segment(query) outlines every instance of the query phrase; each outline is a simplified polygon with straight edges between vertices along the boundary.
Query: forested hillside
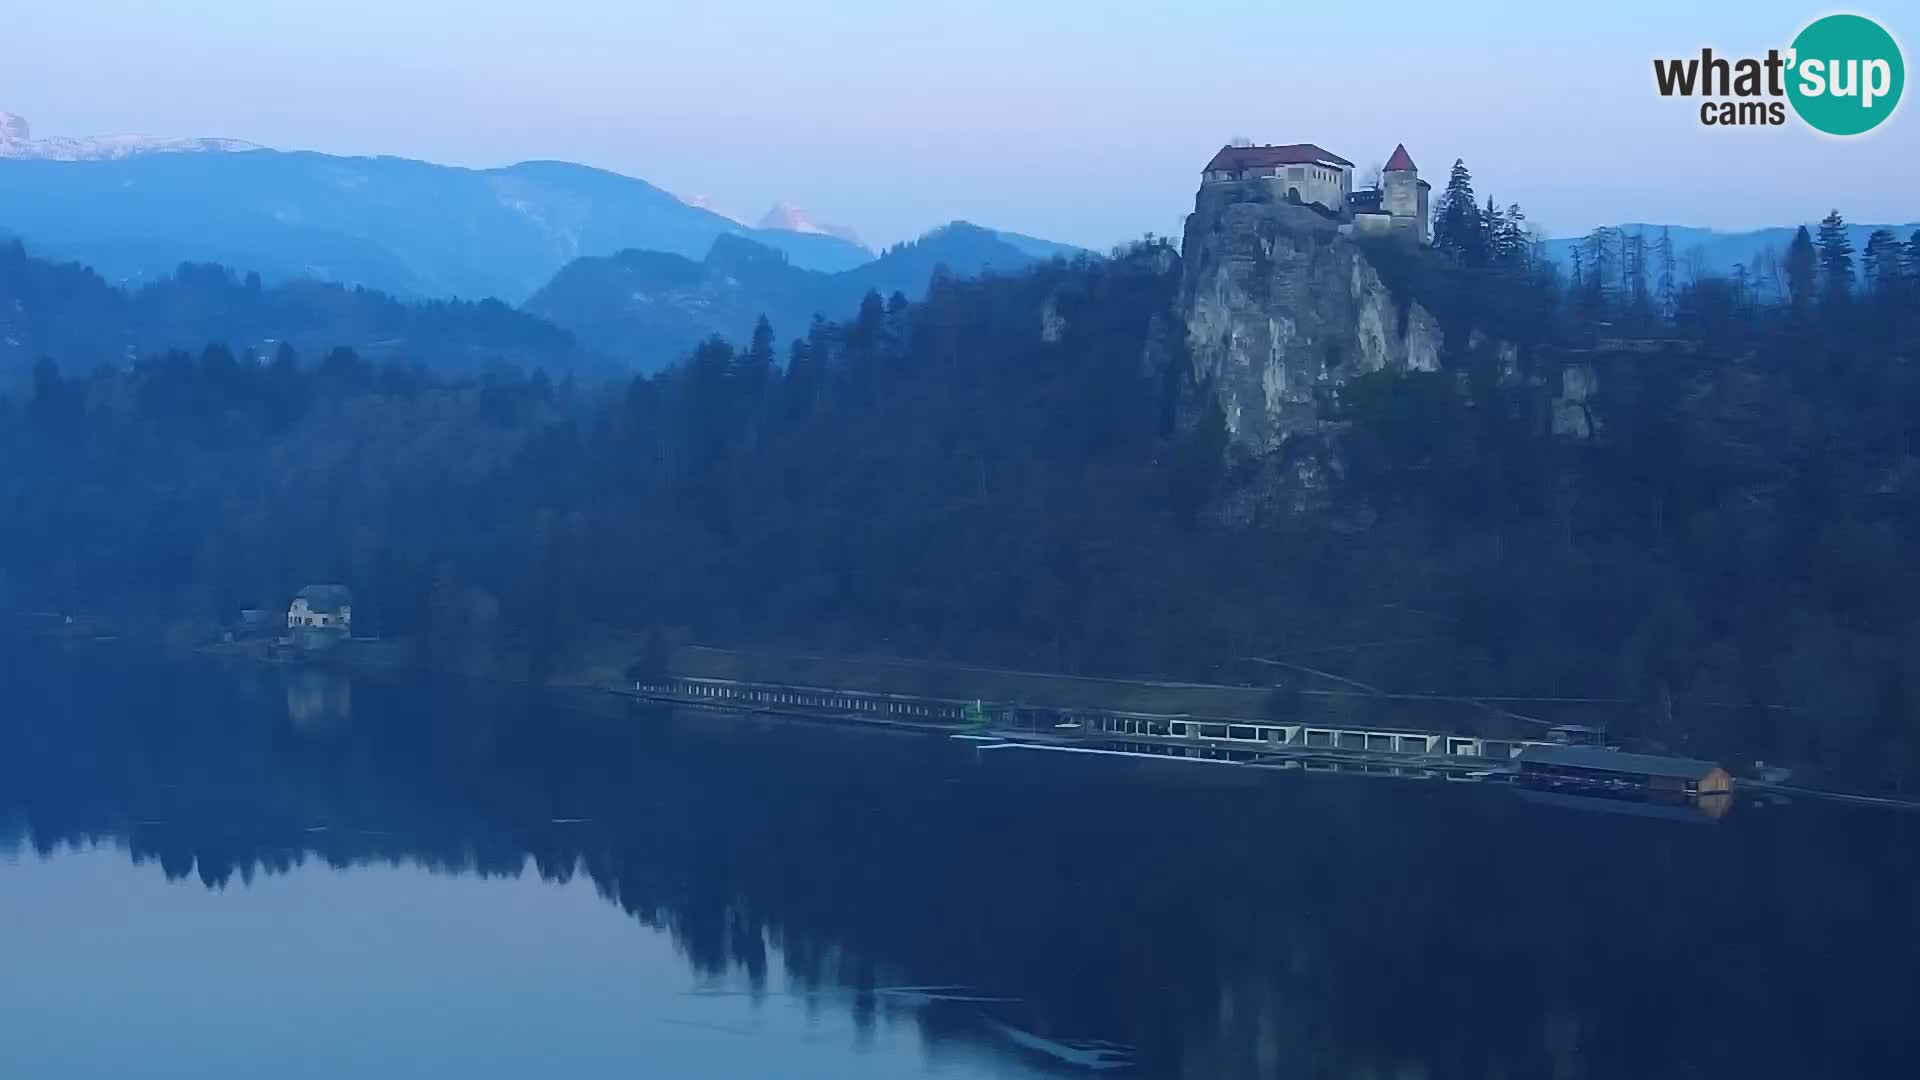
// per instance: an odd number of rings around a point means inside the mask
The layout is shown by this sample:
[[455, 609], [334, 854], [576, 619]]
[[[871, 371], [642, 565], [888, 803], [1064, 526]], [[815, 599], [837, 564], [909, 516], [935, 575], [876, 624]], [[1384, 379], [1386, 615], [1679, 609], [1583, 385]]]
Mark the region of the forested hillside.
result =
[[640, 630], [671, 625], [707, 641], [869, 651], [1110, 674], [1229, 678], [1249, 656], [1320, 670], [1383, 693], [1590, 698], [1610, 702], [1617, 731], [1705, 754], [1813, 762], [1865, 785], [1908, 789], [1920, 775], [1912, 660], [1920, 646], [1920, 458], [1912, 441], [1920, 405], [1920, 278], [1876, 240], [1872, 272], [1858, 285], [1843, 227], [1795, 239], [1789, 302], [1766, 305], [1722, 278], [1565, 281], [1520, 248], [1487, 244], [1487, 220], [1454, 205], [1437, 254], [1387, 269], [1450, 320], [1461, 304], [1502, 314], [1525, 348], [1506, 356], [1489, 340], [1451, 343], [1441, 372], [1363, 376], [1325, 402], [1331, 433], [1285, 452], [1325, 467], [1275, 471], [1270, 460], [1228, 462], [1219, 411], [1182, 403], [1175, 253], [1155, 242], [1110, 261], [1046, 264], [1017, 275], [936, 281], [921, 304], [867, 295], [849, 322], [760, 328], [744, 342], [705, 342], [680, 365], [603, 394], [503, 374], [441, 379], [339, 353], [248, 366], [219, 348], [86, 375], [88, 364], [45, 365], [0, 411], [0, 605], [228, 618], [239, 606], [278, 606], [300, 584], [338, 579], [356, 589], [357, 628], [421, 639], [427, 660], [514, 657], [538, 677], [603, 623]]
[[586, 345], [638, 371], [653, 372], [681, 358], [702, 339], [715, 335], [743, 341], [762, 315], [783, 326], [802, 328], [815, 316], [841, 320], [852, 314], [866, 291], [920, 300], [937, 270], [958, 277], [1017, 270], [1038, 261], [1041, 241], [1007, 239], [994, 231], [956, 221], [888, 250], [871, 262], [833, 274], [794, 265], [784, 254], [750, 239], [721, 235], [700, 261], [665, 252], [633, 250], [573, 261], [525, 303], [524, 309], [574, 333]]
[[611, 374], [614, 365], [580, 347], [570, 333], [495, 301], [399, 301], [379, 292], [311, 281], [265, 285], [256, 273], [242, 277], [221, 266], [185, 264], [166, 277], [133, 290], [112, 286], [89, 268], [33, 257], [18, 240], [0, 239], [0, 392], [21, 387], [33, 362], [44, 357], [69, 370], [85, 371], [101, 365], [123, 365], [152, 352], [184, 347], [196, 352], [208, 342], [219, 342], [244, 358], [248, 351], [269, 359], [284, 346], [314, 357], [339, 346], [354, 350], [370, 361], [418, 364], [446, 373], [472, 372], [503, 363], [552, 373]]
[[[1543, 250], [1564, 274], [1571, 274], [1577, 265], [1585, 275], [1595, 270], [1622, 280], [1638, 268], [1652, 272], [1664, 258], [1677, 264], [1683, 274], [1721, 276], [1771, 301], [1786, 299], [1785, 257], [1796, 233], [1794, 225], [1733, 232], [1677, 225], [1626, 223], [1594, 229], [1583, 236], [1548, 239]], [[1857, 252], [1863, 251], [1875, 231], [1884, 230], [1903, 241], [1920, 231], [1920, 221], [1901, 224], [1848, 224], [1846, 236]]]

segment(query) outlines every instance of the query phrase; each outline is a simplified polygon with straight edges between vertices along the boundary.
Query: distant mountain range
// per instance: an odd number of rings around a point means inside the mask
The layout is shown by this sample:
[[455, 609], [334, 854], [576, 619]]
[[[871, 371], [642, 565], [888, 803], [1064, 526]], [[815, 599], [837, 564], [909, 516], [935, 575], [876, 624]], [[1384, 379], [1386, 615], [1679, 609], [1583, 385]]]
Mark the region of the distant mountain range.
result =
[[[1642, 233], [1650, 257], [1663, 228], [1669, 230], [1678, 272], [1684, 280], [1691, 269], [1706, 274], [1730, 275], [1737, 264], [1753, 268], [1757, 256], [1770, 249], [1783, 258], [1798, 226], [1773, 227], [1737, 232], [1728, 232], [1687, 226], [1629, 223], [1612, 227], [1624, 234]], [[1847, 227], [1858, 267], [1870, 233], [1878, 229], [1890, 229], [1903, 243], [1920, 228], [1920, 222], [1897, 225], [1852, 224]], [[1565, 270], [1572, 266], [1572, 252], [1586, 242], [1581, 236], [1548, 240], [1544, 244], [1546, 255]], [[1817, 222], [1808, 222], [1806, 227], [1817, 235]]]
[[264, 149], [236, 141], [116, 136], [88, 139], [34, 139], [24, 119], [0, 113], [0, 364], [11, 383], [40, 355], [79, 368], [214, 341], [266, 355], [286, 341], [308, 357], [344, 345], [374, 360], [399, 359], [462, 371], [502, 361], [553, 371], [657, 370], [715, 333], [743, 342], [763, 313], [784, 337], [803, 335], [814, 316], [846, 320], [868, 290], [920, 299], [937, 267], [961, 277], [1084, 253], [1073, 247], [956, 222], [875, 256], [847, 230], [819, 224], [798, 208], [778, 202], [755, 228], [631, 178], [558, 161], [473, 171], [396, 158], [351, 158]]
[[574, 260], [519, 310], [493, 299], [404, 301], [371, 289], [305, 279], [272, 283], [213, 264], [184, 264], [168, 275], [129, 288], [110, 283], [84, 265], [41, 258], [0, 229], [0, 393], [22, 382], [34, 361], [46, 356], [69, 370], [85, 370], [171, 349], [197, 350], [212, 341], [268, 359], [285, 342], [311, 363], [332, 348], [346, 346], [370, 361], [417, 362], [444, 373], [470, 372], [501, 364], [594, 377], [657, 370], [685, 356], [701, 340], [716, 333], [743, 344], [761, 314], [772, 320], [782, 340], [805, 334], [815, 314], [836, 322], [851, 318], [867, 291], [921, 298], [937, 269], [962, 277], [1019, 270], [1039, 260], [995, 231], [955, 222], [851, 270], [828, 273], [793, 265], [783, 253], [743, 236], [719, 235], [703, 259], [639, 250]]
[[262, 149], [257, 145], [233, 139], [178, 138], [137, 135], [119, 135], [33, 139], [26, 118], [0, 111], [0, 159], [19, 158], [66, 161], [112, 160], [145, 153], [166, 152], [223, 152]]
[[82, 261], [113, 281], [135, 285], [164, 278], [181, 262], [211, 262], [256, 270], [270, 281], [309, 277], [374, 288], [402, 297], [525, 298], [572, 258], [639, 247], [701, 257], [719, 235], [743, 235], [784, 253], [799, 266], [839, 271], [872, 259], [866, 247], [821, 229], [752, 228], [689, 204], [646, 182], [566, 162], [530, 162], [499, 169], [472, 170], [395, 158], [358, 158], [271, 150], [235, 140], [122, 136], [34, 139], [24, 118], [0, 113], [0, 223], [49, 256]]
[[[874, 254], [846, 227], [822, 224], [787, 202], [777, 203], [753, 226], [715, 211], [697, 196], [685, 201], [642, 180], [575, 164], [542, 160], [493, 169], [467, 169], [392, 157], [365, 158], [273, 150], [232, 139], [183, 139], [135, 135], [35, 139], [25, 118], [0, 112], [0, 235], [17, 234], [37, 256], [83, 263], [113, 283], [135, 287], [168, 279], [181, 263], [212, 263], [258, 273], [267, 284], [308, 278], [370, 288], [404, 299], [490, 297], [521, 304], [573, 260], [638, 250], [703, 260], [721, 237], [742, 238], [781, 253], [792, 270], [837, 274], [874, 261]], [[999, 234], [1005, 245], [1035, 259], [1078, 254], [1078, 249], [1016, 234]], [[924, 277], [900, 286], [910, 292], [924, 286]]]
[[851, 316], [868, 290], [885, 296], [897, 291], [914, 300], [922, 298], [937, 267], [957, 277], [1013, 271], [1074, 250], [957, 221], [885, 252], [872, 262], [833, 274], [794, 265], [776, 252], [745, 238], [720, 236], [701, 261], [648, 250], [577, 259], [525, 303], [524, 309], [572, 332], [587, 347], [641, 370], [655, 369], [686, 354], [698, 341], [715, 334], [744, 343], [758, 317], [766, 314], [782, 342], [803, 335], [815, 314], [839, 321]]
[[868, 250], [829, 235], [747, 229], [718, 215], [695, 208], [642, 181], [564, 162], [529, 162], [500, 169], [468, 170], [394, 158], [344, 158], [315, 153], [252, 150], [216, 153], [148, 153], [103, 160], [0, 159], [0, 222], [49, 255], [82, 261], [115, 282], [137, 284], [162, 278], [181, 262], [213, 262], [256, 270], [271, 281], [314, 278], [370, 287], [404, 297], [525, 298], [574, 257], [641, 248], [699, 257], [722, 235], [746, 236], [783, 252], [798, 265], [830, 271], [846, 269], [871, 259]]

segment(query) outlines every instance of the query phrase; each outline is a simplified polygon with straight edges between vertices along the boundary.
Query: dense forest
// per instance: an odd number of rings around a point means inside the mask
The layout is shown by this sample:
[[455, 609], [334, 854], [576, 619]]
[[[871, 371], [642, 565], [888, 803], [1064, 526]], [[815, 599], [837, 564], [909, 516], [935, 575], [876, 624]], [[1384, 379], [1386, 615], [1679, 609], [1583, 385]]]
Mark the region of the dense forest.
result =
[[71, 371], [84, 372], [181, 345], [219, 341], [238, 354], [270, 358], [283, 346], [319, 354], [336, 347], [352, 347], [374, 361], [400, 357], [446, 372], [475, 372], [511, 360], [559, 376], [574, 372], [605, 376], [619, 368], [580, 346], [568, 331], [497, 301], [402, 301], [375, 290], [310, 280], [265, 284], [257, 273], [237, 274], [219, 265], [183, 263], [172, 274], [133, 289], [114, 286], [85, 265], [52, 261], [31, 254], [21, 241], [0, 235], [0, 393], [16, 390], [36, 359], [46, 358]]
[[140, 286], [112, 285], [87, 265], [55, 261], [0, 232], [0, 391], [17, 388], [40, 356], [78, 373], [167, 350], [220, 342], [240, 356], [272, 357], [283, 346], [317, 356], [343, 346], [375, 364], [398, 358], [442, 374], [471, 374], [508, 362], [562, 379], [568, 375], [601, 379], [624, 373], [656, 371], [684, 357], [700, 340], [716, 334], [745, 339], [761, 315], [800, 330], [815, 313], [838, 317], [854, 311], [868, 290], [920, 299], [937, 266], [956, 276], [1016, 271], [1044, 258], [1039, 242], [954, 221], [858, 266], [832, 274], [807, 268], [761, 240], [722, 233], [700, 261], [663, 251], [633, 250], [571, 260], [518, 310], [497, 300], [403, 300], [373, 289], [304, 278], [273, 283], [217, 265], [188, 263]]
[[744, 340], [761, 316], [786, 326], [803, 326], [816, 312], [835, 317], [854, 311], [867, 291], [919, 300], [937, 266], [956, 276], [973, 276], [990, 270], [1017, 271], [1041, 258], [994, 231], [956, 221], [889, 249], [872, 261], [834, 273], [805, 268], [777, 250], [753, 239], [721, 235], [700, 261], [661, 251], [635, 250], [573, 260], [526, 302], [523, 309], [573, 333], [584, 345], [637, 371], [650, 372], [683, 357], [703, 339], [715, 334]]
[[1106, 260], [1054, 261], [1017, 274], [935, 278], [921, 303], [869, 293], [848, 322], [758, 328], [747, 341], [708, 340], [672, 369], [607, 388], [497, 371], [455, 378], [341, 349], [255, 361], [218, 344], [117, 367], [44, 360], [0, 409], [0, 607], [127, 612], [219, 623], [317, 580], [350, 583], [365, 631], [418, 638], [425, 663], [514, 662], [537, 680], [607, 626], [743, 644], [865, 651], [1111, 674], [1240, 679], [1250, 657], [1328, 673], [1378, 693], [1593, 698], [1623, 734], [1730, 758], [1796, 761], [1890, 791], [1920, 781], [1920, 732], [1912, 660], [1920, 646], [1920, 457], [1911, 439], [1920, 410], [1920, 238], [1879, 237], [1856, 254], [1837, 213], [1784, 257], [1788, 299], [1772, 304], [1727, 278], [1686, 276], [1658, 254], [1560, 276], [1528, 243], [1513, 212], [1480, 207], [1460, 165], [1439, 204], [1436, 253], [1379, 256], [1383, 274], [1433, 307], [1450, 330], [1442, 372], [1361, 375], [1326, 397], [1326, 435], [1287, 453], [1322, 467], [1292, 470], [1230, 456], [1220, 417], [1186, 375], [1176, 309], [1178, 255], [1153, 239]]

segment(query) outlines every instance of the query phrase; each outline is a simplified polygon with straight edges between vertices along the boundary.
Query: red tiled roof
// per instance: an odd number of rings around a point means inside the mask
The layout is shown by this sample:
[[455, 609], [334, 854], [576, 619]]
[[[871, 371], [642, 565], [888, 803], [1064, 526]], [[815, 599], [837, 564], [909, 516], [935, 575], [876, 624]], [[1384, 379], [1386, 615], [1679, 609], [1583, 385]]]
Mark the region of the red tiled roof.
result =
[[1236, 171], [1243, 169], [1298, 164], [1326, 163], [1351, 167], [1353, 163], [1314, 144], [1304, 143], [1266, 146], [1224, 147], [1210, 160], [1204, 171], [1226, 170]]
[[1403, 144], [1397, 144], [1396, 148], [1384, 166], [1382, 171], [1416, 171], [1416, 167]]

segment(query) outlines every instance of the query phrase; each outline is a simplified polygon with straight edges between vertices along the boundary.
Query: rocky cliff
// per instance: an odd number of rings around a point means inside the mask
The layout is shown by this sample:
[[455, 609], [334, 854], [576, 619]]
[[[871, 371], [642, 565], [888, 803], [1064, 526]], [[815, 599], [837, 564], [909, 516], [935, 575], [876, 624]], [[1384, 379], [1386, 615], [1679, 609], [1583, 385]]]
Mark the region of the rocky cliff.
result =
[[1367, 245], [1350, 239], [1333, 220], [1311, 207], [1245, 199], [1230, 187], [1204, 187], [1185, 229], [1180, 306], [1185, 321], [1193, 391], [1210, 386], [1224, 412], [1232, 444], [1241, 451], [1258, 454], [1278, 447], [1290, 437], [1321, 430], [1317, 397], [1353, 377], [1378, 370], [1438, 370], [1443, 335], [1437, 318], [1411, 298], [1394, 295], [1369, 257]]

